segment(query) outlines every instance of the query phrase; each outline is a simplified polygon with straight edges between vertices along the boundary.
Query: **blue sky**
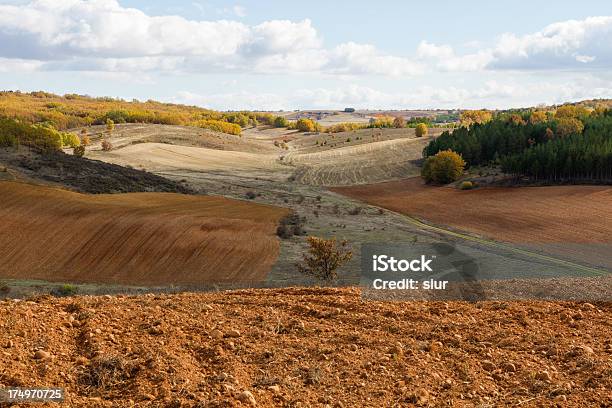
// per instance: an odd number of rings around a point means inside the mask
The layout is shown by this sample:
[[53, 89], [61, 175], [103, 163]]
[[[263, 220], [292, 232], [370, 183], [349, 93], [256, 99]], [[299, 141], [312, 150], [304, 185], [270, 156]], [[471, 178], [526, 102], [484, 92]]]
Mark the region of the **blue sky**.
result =
[[0, 1], [0, 89], [44, 90], [60, 93], [76, 93], [188, 103], [219, 109], [365, 108], [504, 108], [596, 98], [612, 98], [612, 20], [609, 3], [602, 1], [509, 2], [397, 1], [258, 1], [62, 0]]

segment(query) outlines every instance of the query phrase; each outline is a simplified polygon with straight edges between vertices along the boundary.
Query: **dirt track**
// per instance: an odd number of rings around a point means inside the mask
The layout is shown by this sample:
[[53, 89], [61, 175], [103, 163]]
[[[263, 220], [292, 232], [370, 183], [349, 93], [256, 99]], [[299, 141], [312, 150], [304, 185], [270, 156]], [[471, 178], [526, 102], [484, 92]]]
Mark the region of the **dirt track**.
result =
[[181, 195], [166, 193], [135, 193], [116, 195], [84, 195], [59, 189], [12, 182], [0, 182], [0, 196], [3, 202], [0, 211], [0, 277], [15, 279], [38, 279], [47, 281], [96, 282], [136, 285], [205, 284], [217, 281], [262, 281], [278, 256], [279, 246], [275, 233], [278, 219], [288, 212], [284, 209], [218, 197]]
[[606, 407], [612, 405], [612, 353], [611, 304], [532, 302], [488, 302], [472, 304], [461, 302], [374, 302], [361, 299], [358, 289], [292, 289], [258, 290], [214, 293], [124, 297], [39, 298], [32, 301], [0, 301], [0, 386], [53, 386], [66, 388], [66, 407], [249, 407], [251, 397], [258, 407], [487, 407], [510, 406], [533, 407]]

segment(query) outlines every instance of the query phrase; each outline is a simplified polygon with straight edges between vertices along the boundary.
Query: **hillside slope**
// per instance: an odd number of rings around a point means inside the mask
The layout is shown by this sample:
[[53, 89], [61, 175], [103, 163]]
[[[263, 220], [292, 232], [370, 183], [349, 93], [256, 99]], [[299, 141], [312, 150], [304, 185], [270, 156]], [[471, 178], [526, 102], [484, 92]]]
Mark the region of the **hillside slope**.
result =
[[16, 279], [38, 279], [51, 281], [94, 282], [137, 285], [202, 284], [227, 280], [234, 282], [263, 280], [278, 254], [279, 244], [274, 233], [279, 219], [287, 213], [285, 209], [219, 197], [183, 195], [168, 193], [141, 193], [85, 195], [60, 189], [13, 182], [0, 182], [0, 220], [0, 277]]
[[578, 304], [543, 302], [423, 303], [371, 302], [363, 300], [357, 289], [287, 289], [198, 294], [56, 298], [39, 298], [32, 301], [1, 301], [0, 386], [53, 386], [66, 388], [66, 407], [134, 406], [139, 407], [275, 407], [381, 407], [402, 406], [441, 407], [504, 406], [539, 407], [600, 407], [612, 405], [611, 304]]

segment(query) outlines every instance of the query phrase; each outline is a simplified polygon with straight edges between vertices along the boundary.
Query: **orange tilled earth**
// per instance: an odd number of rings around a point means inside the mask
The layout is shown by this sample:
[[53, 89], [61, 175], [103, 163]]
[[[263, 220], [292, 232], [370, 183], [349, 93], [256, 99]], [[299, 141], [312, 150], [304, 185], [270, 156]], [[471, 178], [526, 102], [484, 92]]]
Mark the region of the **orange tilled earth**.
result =
[[425, 185], [420, 177], [398, 181], [358, 186], [331, 188], [337, 192], [391, 210], [425, 219], [434, 223], [450, 226], [507, 242], [530, 243], [612, 243], [612, 186], [556, 186], [511, 188], [493, 187], [462, 191], [453, 187], [438, 187]]
[[98, 282], [132, 285], [205, 284], [209, 282], [255, 282], [263, 280], [278, 256], [279, 246], [275, 231], [279, 219], [288, 213], [285, 209], [218, 197], [185, 195], [169, 193], [133, 193], [117, 195], [86, 195], [55, 188], [12, 182], [0, 182], [0, 278], [37, 279], [49, 281]]
[[358, 289], [289, 288], [194, 294], [53, 298], [49, 296], [22, 301], [0, 300], [0, 387], [65, 387], [65, 407], [411, 407], [612, 407], [612, 305], [608, 303], [498, 302], [376, 302], [363, 300]]

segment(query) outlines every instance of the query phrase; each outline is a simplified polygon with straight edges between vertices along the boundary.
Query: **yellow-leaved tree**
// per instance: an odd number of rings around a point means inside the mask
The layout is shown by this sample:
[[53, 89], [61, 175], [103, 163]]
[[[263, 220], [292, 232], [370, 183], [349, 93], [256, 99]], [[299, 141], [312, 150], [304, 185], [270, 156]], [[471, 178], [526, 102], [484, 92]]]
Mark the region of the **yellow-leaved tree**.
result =
[[486, 123], [492, 120], [492, 112], [485, 110], [467, 110], [462, 112], [461, 113], [460, 118], [460, 122], [462, 126], [466, 127], [470, 127], [474, 124], [481, 124]]
[[422, 176], [427, 183], [447, 184], [457, 180], [463, 173], [466, 163], [459, 154], [449, 149], [450, 150], [441, 151], [425, 160], [422, 170]]
[[426, 136], [428, 133], [428, 128], [426, 124], [424, 123], [418, 123], [415, 129], [416, 137], [420, 138], [421, 137]]

